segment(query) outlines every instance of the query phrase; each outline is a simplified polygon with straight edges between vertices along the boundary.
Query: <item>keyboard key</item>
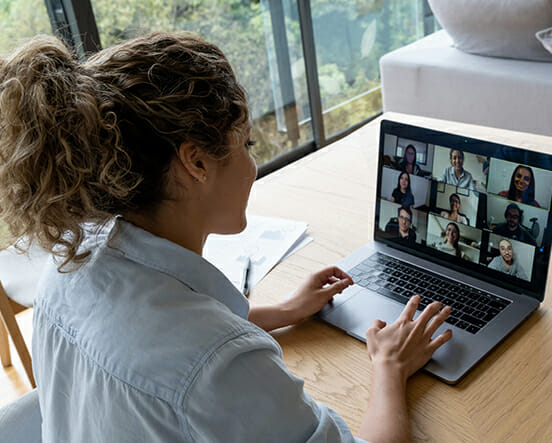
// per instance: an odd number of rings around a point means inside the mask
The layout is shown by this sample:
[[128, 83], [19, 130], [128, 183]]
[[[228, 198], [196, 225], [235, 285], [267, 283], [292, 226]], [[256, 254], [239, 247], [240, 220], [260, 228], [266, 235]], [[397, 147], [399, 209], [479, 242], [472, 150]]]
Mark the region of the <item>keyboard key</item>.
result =
[[481, 319], [475, 317], [468, 314], [463, 314], [461, 317], [461, 319], [470, 323], [471, 324], [476, 326], [480, 328], [484, 326], [487, 323]]
[[455, 327], [456, 326], [460, 328], [465, 330], [466, 329], [470, 326], [470, 324], [462, 320], [460, 320], [456, 323]]
[[387, 297], [397, 301], [403, 304], [405, 304], [408, 302], [409, 298], [405, 297], [402, 295], [397, 294], [390, 290], [385, 288], [379, 288], [376, 292]]
[[490, 300], [488, 304], [488, 306], [489, 306], [496, 309], [497, 310], [502, 310], [509, 304], [507, 304], [493, 300]]
[[481, 329], [475, 326], [471, 325], [466, 329], [469, 333], [475, 334]]
[[458, 319], [454, 317], [449, 316], [449, 318], [445, 321], [448, 323], [452, 325], [456, 325], [458, 321]]

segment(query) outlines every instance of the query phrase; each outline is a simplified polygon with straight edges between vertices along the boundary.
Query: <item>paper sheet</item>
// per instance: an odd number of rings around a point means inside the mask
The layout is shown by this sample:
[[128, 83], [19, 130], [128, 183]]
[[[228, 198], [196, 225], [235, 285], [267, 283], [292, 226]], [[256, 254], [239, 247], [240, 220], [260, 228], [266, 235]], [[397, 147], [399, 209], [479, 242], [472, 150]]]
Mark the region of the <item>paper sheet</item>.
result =
[[251, 269], [249, 275], [249, 284], [251, 289], [281, 260], [297, 250], [300, 243], [303, 247], [313, 239], [309, 237], [305, 238], [304, 243], [298, 241], [303, 239], [308, 226], [306, 222], [297, 221], [277, 218], [248, 215], [248, 226], [242, 233], [231, 235], [221, 235], [213, 234], [209, 236], [204, 247], [204, 257], [223, 272], [240, 291], [244, 288], [242, 280], [248, 257], [251, 261]]

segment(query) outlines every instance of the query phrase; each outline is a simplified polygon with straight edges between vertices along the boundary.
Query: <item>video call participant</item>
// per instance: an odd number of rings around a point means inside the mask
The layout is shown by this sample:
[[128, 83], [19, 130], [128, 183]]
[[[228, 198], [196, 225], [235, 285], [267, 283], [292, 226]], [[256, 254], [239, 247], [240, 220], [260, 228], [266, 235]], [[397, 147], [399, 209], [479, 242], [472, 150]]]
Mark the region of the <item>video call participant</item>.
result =
[[514, 254], [512, 244], [506, 238], [499, 241], [499, 248], [500, 256], [494, 257], [488, 266], [491, 269], [497, 270], [506, 274], [527, 280], [525, 272], [518, 262], [514, 258]]
[[460, 231], [458, 225], [455, 223], [451, 222], [447, 224], [445, 235], [445, 240], [442, 242], [436, 243], [435, 247], [439, 250], [455, 256], [460, 258], [464, 258], [464, 255], [461, 250], [459, 245]]
[[461, 201], [459, 195], [454, 193], [449, 196], [449, 200], [450, 210], [448, 211], [442, 211], [440, 215], [442, 217], [452, 221], [469, 225], [469, 222], [467, 218], [464, 214], [460, 213]]
[[535, 199], [535, 181], [533, 172], [531, 168], [523, 165], [518, 165], [512, 174], [509, 189], [499, 192], [499, 195], [513, 201], [526, 204], [537, 207], [541, 207]]
[[411, 228], [412, 220], [412, 212], [410, 208], [402, 206], [398, 208], [398, 224], [390, 223], [386, 226], [386, 233], [391, 234], [395, 238], [409, 244], [414, 244], [416, 241], [416, 235], [415, 230]]
[[411, 208], [414, 204], [414, 197], [411, 190], [410, 179], [409, 174], [405, 172], [401, 172], [398, 177], [397, 187], [393, 190], [391, 198], [391, 202], [397, 203], [403, 206]]
[[535, 239], [527, 228], [522, 225], [523, 219], [523, 212], [516, 203], [512, 203], [507, 206], [504, 215], [506, 221], [502, 223], [497, 224], [493, 230], [493, 233], [534, 245], [537, 244]]
[[452, 166], [446, 167], [438, 181], [464, 188], [468, 188], [475, 191], [475, 183], [471, 174], [463, 168], [464, 158], [464, 153], [459, 150], [451, 150], [449, 159]]
[[398, 166], [400, 170], [409, 174], [419, 176], [425, 176], [426, 172], [421, 169], [418, 165], [416, 161], [416, 157], [417, 153], [415, 146], [409, 143], [406, 148], [402, 159]]

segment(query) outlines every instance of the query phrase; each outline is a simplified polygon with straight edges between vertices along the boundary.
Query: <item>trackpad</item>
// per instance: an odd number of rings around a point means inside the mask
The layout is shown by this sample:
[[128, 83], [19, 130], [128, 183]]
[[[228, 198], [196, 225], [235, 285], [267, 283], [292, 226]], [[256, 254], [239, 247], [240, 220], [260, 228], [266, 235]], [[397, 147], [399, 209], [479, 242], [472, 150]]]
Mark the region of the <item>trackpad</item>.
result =
[[389, 324], [395, 321], [404, 308], [404, 305], [382, 296], [368, 290], [362, 290], [348, 300], [336, 309], [325, 313], [323, 319], [340, 328], [345, 330], [353, 336], [364, 341], [364, 337], [366, 332], [371, 326], [374, 320], [378, 319], [384, 321]]

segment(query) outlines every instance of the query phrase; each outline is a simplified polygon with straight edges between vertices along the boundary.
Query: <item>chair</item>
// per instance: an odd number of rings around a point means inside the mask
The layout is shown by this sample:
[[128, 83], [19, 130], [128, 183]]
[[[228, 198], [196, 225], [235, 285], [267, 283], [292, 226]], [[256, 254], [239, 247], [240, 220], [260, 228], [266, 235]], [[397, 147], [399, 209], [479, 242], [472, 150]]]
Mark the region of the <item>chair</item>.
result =
[[8, 333], [11, 337], [32, 387], [36, 387], [32, 369], [31, 358], [15, 317], [19, 312], [32, 307], [36, 288], [48, 254], [36, 247], [32, 247], [27, 253], [23, 254], [11, 247], [0, 251], [0, 315], [3, 321], [0, 321], [0, 355], [3, 367], [9, 366], [11, 362]]
[[0, 440], [4, 442], [31, 443], [38, 443], [42, 442], [41, 431], [42, 420], [37, 389], [35, 389], [20, 397], [16, 400], [0, 409]]

